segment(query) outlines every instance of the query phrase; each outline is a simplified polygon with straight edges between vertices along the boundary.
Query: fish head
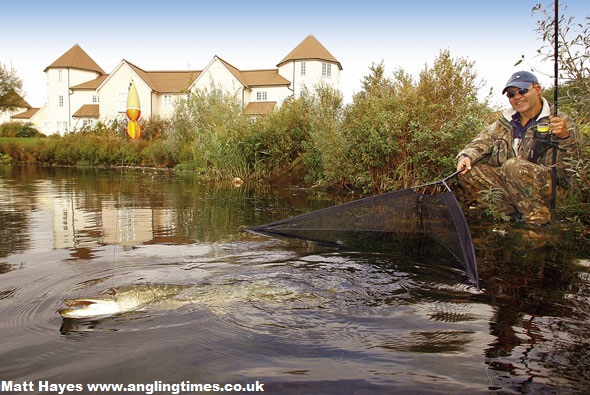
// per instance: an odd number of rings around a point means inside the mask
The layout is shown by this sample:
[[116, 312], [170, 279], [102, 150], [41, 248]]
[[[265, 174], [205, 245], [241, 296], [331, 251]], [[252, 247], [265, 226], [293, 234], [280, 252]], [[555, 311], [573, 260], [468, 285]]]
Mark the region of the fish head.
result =
[[80, 319], [85, 318], [95, 318], [103, 316], [108, 316], [121, 313], [120, 309], [115, 301], [101, 298], [77, 298], [73, 299], [66, 299], [64, 302], [68, 307], [58, 311], [60, 315], [64, 318]]
[[138, 309], [153, 299], [153, 293], [139, 290], [134, 290], [127, 288], [110, 288], [93, 297], [83, 297], [63, 300], [67, 307], [58, 311], [61, 316], [65, 318], [79, 319], [88, 318], [95, 318], [115, 315]]

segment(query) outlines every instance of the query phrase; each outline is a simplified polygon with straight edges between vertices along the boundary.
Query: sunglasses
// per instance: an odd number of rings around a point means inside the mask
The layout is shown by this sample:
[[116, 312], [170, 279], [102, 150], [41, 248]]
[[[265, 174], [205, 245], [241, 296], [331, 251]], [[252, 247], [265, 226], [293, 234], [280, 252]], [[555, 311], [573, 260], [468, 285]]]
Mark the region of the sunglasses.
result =
[[516, 94], [525, 95], [530, 90], [527, 88], [523, 88], [516, 91], [514, 91], [506, 92], [506, 96], [509, 98], [512, 98], [516, 96]]

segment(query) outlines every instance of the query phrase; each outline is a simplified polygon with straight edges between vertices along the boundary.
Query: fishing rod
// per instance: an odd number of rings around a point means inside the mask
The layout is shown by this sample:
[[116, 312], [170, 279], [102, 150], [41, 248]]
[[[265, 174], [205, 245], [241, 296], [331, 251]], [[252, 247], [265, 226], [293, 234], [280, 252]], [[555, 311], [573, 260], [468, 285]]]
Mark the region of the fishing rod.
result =
[[558, 74], [559, 70], [558, 59], [558, 37], [559, 33], [558, 20], [558, 0], [555, 0], [554, 5], [554, 115], [557, 116], [558, 112]]
[[[554, 5], [554, 105], [554, 116], [558, 117], [558, 76], [559, 72], [558, 55], [559, 47], [558, 43], [559, 29], [558, 0], [554, 0]], [[556, 161], [557, 163], [557, 141], [551, 141], [551, 134], [549, 143], [552, 147], [551, 179], [552, 184], [550, 206], [551, 210], [556, 209], [556, 198], [557, 176]]]

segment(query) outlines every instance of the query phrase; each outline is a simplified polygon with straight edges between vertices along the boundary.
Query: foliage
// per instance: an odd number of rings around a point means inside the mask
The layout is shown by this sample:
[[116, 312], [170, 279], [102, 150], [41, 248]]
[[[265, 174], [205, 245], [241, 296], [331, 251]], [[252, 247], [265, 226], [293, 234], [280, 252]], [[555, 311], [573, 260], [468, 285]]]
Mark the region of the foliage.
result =
[[246, 167], [236, 148], [240, 138], [247, 126], [247, 118], [243, 115], [241, 105], [236, 94], [232, 95], [224, 93], [221, 89], [212, 85], [210, 89], [197, 91], [190, 94], [185, 101], [176, 101], [175, 110], [171, 120], [171, 125], [166, 141], [177, 162], [189, 162], [204, 175], [216, 178], [246, 176]]
[[417, 84], [410, 75], [401, 70], [394, 72], [392, 79], [386, 77], [383, 64], [373, 65], [369, 76], [365, 77], [362, 90], [353, 99], [353, 104], [346, 109], [342, 129], [347, 149], [340, 176], [347, 179], [345, 183], [359, 187], [366, 191], [379, 191], [404, 188], [433, 180], [454, 170], [454, 156], [484, 125], [485, 118], [489, 111], [485, 103], [479, 103], [477, 99], [477, 82], [472, 63], [462, 59], [454, 60], [448, 51], [441, 51], [433, 66], [427, 67], [421, 72]]
[[484, 203], [483, 207], [483, 214], [485, 217], [495, 221], [504, 222], [510, 222], [510, 216], [506, 214], [502, 211], [501, 205], [503, 201], [503, 191], [499, 188], [490, 187], [489, 189], [482, 190], [478, 192], [482, 202]]
[[161, 155], [154, 154], [154, 148], [148, 149], [149, 143], [145, 141], [132, 141], [118, 137], [115, 133], [103, 134], [80, 132], [63, 136], [55, 135], [48, 138], [25, 139], [5, 138], [0, 139], [0, 155], [11, 157], [11, 163], [33, 165], [54, 165], [108, 167], [119, 166], [123, 164], [127, 166], [140, 166], [159, 167], [168, 162], [155, 162], [154, 159], [161, 160]]
[[7, 122], [0, 125], [0, 137], [24, 137], [39, 137], [44, 136], [36, 129], [35, 129], [31, 123]]
[[[578, 23], [574, 17], [565, 14], [567, 6], [559, 10], [557, 44], [558, 42], [557, 60], [559, 67], [559, 82], [563, 85], [559, 85], [559, 104], [573, 117], [580, 123], [586, 124], [590, 123], [590, 18], [586, 17], [583, 23]], [[537, 22], [536, 31], [544, 43], [538, 51], [544, 60], [555, 61], [555, 17], [553, 9], [544, 8], [542, 4], [537, 4], [532, 9], [533, 13], [539, 14], [540, 18]]]
[[566, 190], [564, 194], [561, 198], [560, 203], [557, 208], [560, 215], [584, 226], [590, 230], [590, 134], [587, 132], [581, 132], [582, 137], [580, 145], [580, 155], [575, 158], [571, 158], [567, 164], [568, 170], [571, 173], [570, 180], [571, 185]]
[[555, 39], [558, 43], [557, 60], [559, 68], [559, 107], [577, 122], [581, 130], [580, 155], [570, 160], [569, 167], [572, 173], [571, 186], [566, 192], [558, 210], [562, 215], [581, 223], [588, 227], [590, 223], [590, 203], [589, 199], [590, 183], [590, 50], [590, 18], [586, 17], [583, 23], [577, 22], [575, 18], [565, 14], [567, 6], [559, 9], [558, 30], [556, 38], [555, 31], [555, 22], [554, 3], [550, 8], [544, 8], [542, 4], [536, 4], [531, 11], [540, 15], [536, 30], [544, 43], [537, 52], [546, 60], [555, 61]]
[[0, 62], [0, 112], [8, 111], [18, 107], [21, 101], [22, 80], [18, 76], [13, 68], [10, 69]]
[[303, 159], [307, 169], [306, 181], [320, 185], [332, 185], [338, 182], [338, 174], [340, 173], [342, 160], [345, 156], [345, 149], [346, 145], [341, 132], [341, 127], [343, 116], [343, 98], [340, 92], [329, 86], [317, 86], [312, 99], [309, 115], [310, 127], [309, 139], [301, 141], [304, 150]]
[[305, 89], [298, 98], [288, 98], [278, 110], [249, 124], [248, 131], [244, 136], [241, 142], [241, 151], [249, 168], [253, 170], [257, 177], [277, 176], [279, 172], [301, 158], [307, 167], [307, 181], [311, 183], [318, 181], [322, 176], [324, 169], [324, 162], [333, 147], [330, 143], [329, 134], [334, 135], [337, 130], [337, 114], [342, 102], [341, 94], [333, 89], [325, 86], [318, 86], [313, 93]]

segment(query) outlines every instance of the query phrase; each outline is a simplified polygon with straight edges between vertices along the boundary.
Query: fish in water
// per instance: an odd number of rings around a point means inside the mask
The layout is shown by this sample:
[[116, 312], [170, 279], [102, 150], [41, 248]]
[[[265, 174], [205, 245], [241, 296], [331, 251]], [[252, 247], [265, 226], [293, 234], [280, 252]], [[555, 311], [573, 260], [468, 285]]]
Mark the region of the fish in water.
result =
[[58, 312], [63, 318], [76, 319], [88, 319], [111, 316], [133, 311], [141, 310], [150, 305], [163, 302], [170, 302], [177, 307], [193, 302], [191, 299], [182, 297], [183, 291], [192, 286], [176, 284], [156, 283], [144, 283], [142, 284], [134, 284], [108, 289], [93, 297], [83, 297], [71, 299], [67, 299], [63, 302], [69, 307], [58, 310]]
[[[295, 304], [299, 307], [306, 305], [314, 305], [323, 303], [322, 291], [312, 292], [298, 288], [280, 276], [273, 276], [269, 278], [242, 278], [233, 276], [212, 278], [198, 284], [150, 283], [137, 283], [124, 285], [102, 291], [96, 296], [72, 298], [63, 300], [67, 307], [57, 311], [65, 319], [84, 319], [91, 320], [105, 318], [135, 311], [158, 310], [172, 310], [188, 305], [197, 304], [208, 309], [216, 314], [224, 314], [234, 308], [242, 309], [244, 303], [259, 306], [263, 305], [269, 309], [283, 309], [287, 306]], [[329, 299], [334, 292], [328, 291]]]

